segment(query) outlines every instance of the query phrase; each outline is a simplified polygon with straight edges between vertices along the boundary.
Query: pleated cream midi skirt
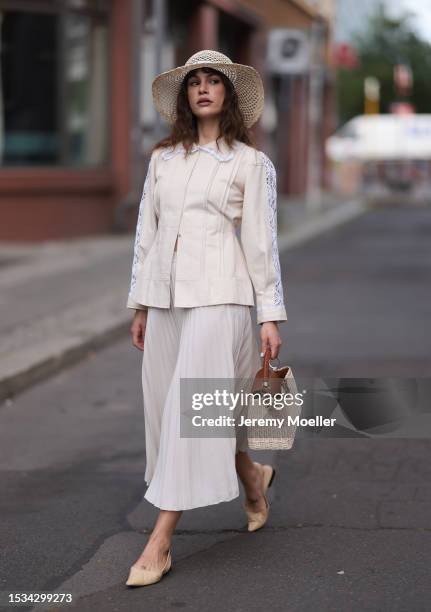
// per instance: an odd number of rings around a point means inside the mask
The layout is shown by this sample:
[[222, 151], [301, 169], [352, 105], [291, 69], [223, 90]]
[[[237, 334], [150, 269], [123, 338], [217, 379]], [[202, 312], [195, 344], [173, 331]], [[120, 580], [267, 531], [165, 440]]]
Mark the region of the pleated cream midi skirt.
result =
[[252, 378], [261, 366], [258, 344], [254, 332], [250, 306], [238, 304], [224, 304], [185, 308], [173, 306], [176, 263], [176, 252], [174, 252], [171, 273], [171, 305], [169, 309], [149, 307], [144, 342], [142, 373], [146, 452], [145, 482], [149, 485], [143, 497], [161, 510], [185, 510], [229, 501], [239, 496], [238, 478], [235, 467], [235, 452], [248, 450], [245, 427], [236, 428], [231, 437], [180, 437], [180, 378]]

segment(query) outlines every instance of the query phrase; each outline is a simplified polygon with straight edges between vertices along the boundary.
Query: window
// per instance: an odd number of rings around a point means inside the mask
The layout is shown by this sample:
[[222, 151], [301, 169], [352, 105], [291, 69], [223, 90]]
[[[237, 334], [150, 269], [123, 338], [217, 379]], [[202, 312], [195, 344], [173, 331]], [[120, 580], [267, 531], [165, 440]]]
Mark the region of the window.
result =
[[[25, 3], [27, 10], [13, 8], [21, 3], [0, 3], [0, 165], [5, 166], [47, 165], [52, 166], [95, 166], [107, 163], [109, 146], [108, 129], [109, 110], [108, 105], [108, 22], [106, 10], [87, 10], [88, 2], [70, 2], [55, 10], [38, 10], [38, 3]], [[3, 4], [10, 8], [2, 9]]]

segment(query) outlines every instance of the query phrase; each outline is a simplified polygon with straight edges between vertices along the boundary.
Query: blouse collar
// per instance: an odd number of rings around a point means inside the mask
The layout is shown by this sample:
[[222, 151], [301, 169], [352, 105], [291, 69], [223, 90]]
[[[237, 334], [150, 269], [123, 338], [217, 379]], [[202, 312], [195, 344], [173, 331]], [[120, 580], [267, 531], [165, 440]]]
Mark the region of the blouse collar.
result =
[[[233, 143], [233, 150], [231, 150], [223, 138], [218, 139], [218, 148], [216, 140], [210, 142], [203, 145], [193, 143], [191, 150], [192, 154], [199, 150], [203, 151], [213, 156], [221, 162], [225, 162], [233, 159], [235, 150], [238, 148], [239, 142], [235, 140]], [[185, 149], [182, 143], [178, 143], [175, 147], [169, 147], [161, 153], [161, 157], [165, 160], [170, 159], [179, 153], [184, 153]]]

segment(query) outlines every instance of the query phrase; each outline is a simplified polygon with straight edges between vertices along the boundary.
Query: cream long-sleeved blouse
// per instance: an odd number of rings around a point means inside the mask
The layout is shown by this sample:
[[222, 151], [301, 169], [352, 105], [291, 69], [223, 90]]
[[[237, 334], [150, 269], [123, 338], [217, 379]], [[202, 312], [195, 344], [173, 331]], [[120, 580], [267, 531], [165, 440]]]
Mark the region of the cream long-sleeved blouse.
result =
[[255, 293], [258, 323], [287, 320], [281, 276], [277, 239], [277, 212], [276, 173], [273, 163], [265, 153], [236, 140], [231, 149], [223, 138], [204, 145], [193, 144], [191, 153], [186, 159], [183, 144], [154, 150], [149, 163], [138, 214], [130, 288], [126, 307], [134, 309], [145, 309], [150, 307], [170, 308], [170, 271], [176, 240], [178, 245], [174, 294], [176, 307], [189, 307], [227, 303], [255, 305], [253, 289]]

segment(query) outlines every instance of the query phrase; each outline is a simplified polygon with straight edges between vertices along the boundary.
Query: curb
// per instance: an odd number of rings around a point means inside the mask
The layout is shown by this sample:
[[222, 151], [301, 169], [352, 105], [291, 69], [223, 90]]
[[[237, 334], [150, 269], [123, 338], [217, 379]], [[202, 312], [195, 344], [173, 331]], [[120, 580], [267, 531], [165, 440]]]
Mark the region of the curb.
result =
[[60, 354], [47, 354], [41, 359], [26, 367], [0, 378], [0, 401], [4, 401], [12, 398], [19, 393], [61, 371], [70, 366], [80, 362], [84, 357], [89, 356], [94, 352], [106, 347], [123, 337], [130, 327], [131, 322], [128, 316], [127, 320], [121, 321], [74, 346], [65, 347]]
[[336, 207], [305, 222], [298, 227], [286, 232], [279, 236], [278, 243], [278, 247], [280, 252], [294, 248], [323, 233], [350, 221], [367, 211], [367, 207], [364, 201], [354, 199], [340, 206]]

